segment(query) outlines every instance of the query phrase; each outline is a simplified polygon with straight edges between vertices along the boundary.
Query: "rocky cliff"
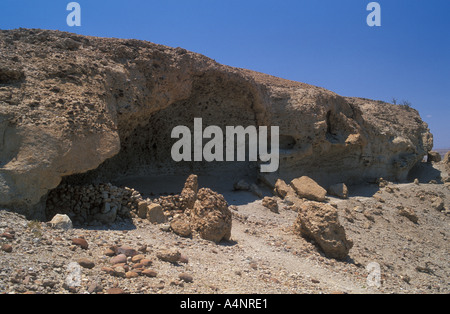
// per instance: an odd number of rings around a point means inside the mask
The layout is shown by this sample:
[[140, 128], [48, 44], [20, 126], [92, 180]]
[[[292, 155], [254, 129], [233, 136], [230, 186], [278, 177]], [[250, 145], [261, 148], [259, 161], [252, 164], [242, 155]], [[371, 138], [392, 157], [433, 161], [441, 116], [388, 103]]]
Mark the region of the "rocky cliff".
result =
[[325, 89], [297, 82], [290, 81], [251, 71], [222, 65], [204, 56], [178, 48], [172, 48], [143, 41], [87, 37], [58, 31], [20, 29], [0, 31], [0, 207], [11, 207], [28, 214], [40, 215], [39, 204], [44, 204], [47, 193], [58, 186], [63, 178], [85, 173], [83, 180], [108, 180], [113, 177], [138, 171], [152, 173], [195, 172], [199, 174], [225, 167], [227, 171], [241, 171], [258, 172], [258, 163], [176, 163], [172, 161], [170, 153], [175, 140], [171, 139], [171, 131], [175, 126], [184, 125], [192, 129], [194, 118], [202, 117], [204, 125], [231, 126], [279, 126], [281, 155], [279, 172], [263, 177], [270, 184], [280, 177], [288, 181], [306, 174], [324, 185], [340, 182], [352, 183], [381, 177], [404, 181], [411, 168], [432, 149], [433, 140], [428, 128], [415, 109], [364, 99], [342, 97]]

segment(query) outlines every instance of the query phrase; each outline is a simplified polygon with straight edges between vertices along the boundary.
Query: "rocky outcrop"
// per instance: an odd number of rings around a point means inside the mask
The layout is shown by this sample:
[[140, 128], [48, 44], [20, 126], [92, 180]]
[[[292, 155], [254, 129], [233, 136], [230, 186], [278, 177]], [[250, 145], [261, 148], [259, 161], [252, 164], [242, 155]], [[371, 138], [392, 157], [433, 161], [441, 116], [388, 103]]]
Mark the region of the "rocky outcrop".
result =
[[430, 151], [428, 154], [427, 161], [431, 163], [432, 162], [439, 162], [443, 159], [442, 158], [439, 152], [434, 151]]
[[353, 246], [353, 242], [347, 238], [345, 230], [339, 221], [337, 209], [330, 205], [311, 201], [303, 203], [300, 207], [298, 217], [294, 225], [294, 231], [299, 234], [308, 239], [314, 240], [328, 257], [339, 259], [345, 259]]
[[183, 125], [193, 129], [194, 118], [201, 117], [204, 125], [229, 126], [280, 126], [280, 167], [277, 173], [263, 176], [265, 182], [274, 185], [276, 179], [281, 178], [287, 182], [301, 176], [309, 176], [323, 186], [343, 182], [350, 183], [382, 177], [388, 179], [405, 179], [410, 169], [432, 149], [432, 136], [415, 109], [359, 98], [346, 98], [324, 89], [255, 72], [221, 65], [206, 57], [178, 48], [171, 48], [143, 41], [89, 37], [55, 31], [20, 29], [0, 31], [0, 190], [0, 207], [9, 207], [33, 217], [44, 217], [46, 196], [61, 183], [95, 183], [108, 182], [117, 176], [135, 173], [208, 173], [219, 167], [232, 171], [258, 172], [259, 162], [242, 163], [242, 167], [215, 162], [175, 163], [171, 157], [172, 140], [171, 131], [176, 126]]
[[442, 161], [444, 164], [447, 172], [450, 173], [450, 152], [447, 152]]

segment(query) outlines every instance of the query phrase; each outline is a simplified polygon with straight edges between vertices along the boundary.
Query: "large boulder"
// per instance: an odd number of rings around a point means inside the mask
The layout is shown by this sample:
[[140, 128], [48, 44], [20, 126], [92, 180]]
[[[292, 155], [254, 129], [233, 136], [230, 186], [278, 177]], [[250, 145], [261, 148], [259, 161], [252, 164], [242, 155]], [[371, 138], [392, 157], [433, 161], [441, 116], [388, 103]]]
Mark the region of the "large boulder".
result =
[[223, 196], [207, 188], [203, 188], [198, 191], [198, 195], [193, 209], [190, 214], [191, 218], [191, 226], [192, 230], [199, 234], [201, 238], [218, 243], [222, 240], [229, 240], [231, 236], [232, 222], [232, 214], [228, 207], [228, 204]]
[[415, 109], [359, 98], [345, 98], [325, 89], [247, 70], [224, 66], [207, 57], [178, 48], [172, 48], [139, 40], [97, 38], [55, 31], [32, 29], [0, 30], [0, 207], [11, 207], [30, 216], [43, 216], [46, 195], [63, 181], [108, 182], [120, 175], [140, 173], [143, 169], [150, 174], [186, 172], [196, 168], [209, 175], [221, 166], [227, 171], [248, 171], [241, 174], [256, 176], [260, 162], [247, 162], [242, 164], [214, 162], [175, 162], [171, 157], [171, 149], [176, 140], [172, 140], [171, 133], [175, 126], [186, 126], [193, 130], [194, 118], [202, 117], [204, 126], [216, 125], [225, 130], [226, 126], [280, 126], [280, 170], [275, 174], [261, 174], [263, 181], [274, 185], [278, 178], [288, 181], [303, 176], [309, 176], [323, 186], [341, 182], [353, 183], [382, 177], [392, 181], [406, 179], [409, 170], [431, 150], [433, 142], [429, 129]]
[[294, 231], [304, 237], [315, 241], [323, 251], [326, 256], [337, 259], [345, 259], [353, 246], [353, 242], [347, 238], [345, 230], [339, 221], [337, 210], [332, 205], [310, 201], [302, 204], [299, 209], [298, 217], [294, 225]]

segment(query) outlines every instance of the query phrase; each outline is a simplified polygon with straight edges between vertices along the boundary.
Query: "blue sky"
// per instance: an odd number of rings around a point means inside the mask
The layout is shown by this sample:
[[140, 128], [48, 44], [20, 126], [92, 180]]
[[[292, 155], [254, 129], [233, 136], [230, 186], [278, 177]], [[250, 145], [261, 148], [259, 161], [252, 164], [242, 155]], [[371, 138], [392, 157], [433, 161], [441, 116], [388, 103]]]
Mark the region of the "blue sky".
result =
[[355, 96], [388, 101], [395, 97], [398, 101], [407, 100], [418, 110], [435, 136], [435, 148], [450, 148], [450, 19], [450, 0], [391, 0], [377, 1], [381, 6], [382, 27], [370, 27], [366, 24], [368, 0], [176, 0], [140, 1], [136, 0], [118, 1], [78, 0], [81, 7], [81, 27], [69, 27], [66, 23], [68, 1], [2, 0], [0, 4], [0, 29], [27, 28], [55, 29], [93, 36], [140, 39], [175, 47], [182, 47], [208, 56], [223, 64], [250, 69], [289, 79], [323, 87], [345, 96]]

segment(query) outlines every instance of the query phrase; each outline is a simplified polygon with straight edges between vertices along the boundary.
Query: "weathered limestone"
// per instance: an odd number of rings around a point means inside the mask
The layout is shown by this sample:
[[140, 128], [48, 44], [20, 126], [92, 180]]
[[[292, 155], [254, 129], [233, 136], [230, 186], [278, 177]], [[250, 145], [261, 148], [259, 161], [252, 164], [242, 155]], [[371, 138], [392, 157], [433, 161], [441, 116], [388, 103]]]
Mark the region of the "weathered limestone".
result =
[[304, 198], [315, 201], [321, 202], [325, 201], [326, 197], [327, 191], [318, 184], [313, 180], [307, 176], [303, 176], [303, 177], [295, 179], [291, 182], [291, 186], [299, 197]]
[[303, 203], [300, 207], [298, 217], [294, 225], [295, 232], [308, 239], [314, 240], [320, 247], [326, 255], [332, 258], [341, 259], [346, 258], [350, 250], [353, 246], [353, 242], [347, 238], [345, 231], [341, 224], [339, 222], [337, 210], [332, 205], [310, 201]]
[[[46, 196], [63, 180], [78, 179], [85, 183], [108, 182], [116, 176], [146, 167], [148, 172], [161, 173], [177, 170], [190, 171], [194, 164], [176, 163], [171, 159], [171, 131], [176, 126], [185, 125], [191, 128], [195, 117], [203, 118], [205, 125], [216, 125], [223, 128], [230, 125], [280, 126], [280, 170], [275, 176], [288, 182], [302, 176], [309, 176], [322, 186], [343, 182], [352, 183], [381, 177], [391, 180], [404, 180], [411, 168], [431, 150], [433, 142], [429, 129], [414, 109], [365, 99], [342, 97], [330, 91], [302, 83], [294, 82], [251, 71], [221, 65], [206, 57], [178, 48], [171, 48], [143, 41], [119, 39], [95, 38], [55, 31], [19, 29], [0, 31], [0, 45], [2, 52], [0, 62], [0, 206], [12, 208], [31, 217], [44, 217]], [[204, 173], [210, 173], [223, 164], [200, 162], [194, 165]], [[258, 172], [258, 162], [248, 162], [245, 168], [254, 173]], [[231, 163], [229, 169], [237, 172], [236, 165]], [[265, 181], [275, 184], [270, 176]]]

